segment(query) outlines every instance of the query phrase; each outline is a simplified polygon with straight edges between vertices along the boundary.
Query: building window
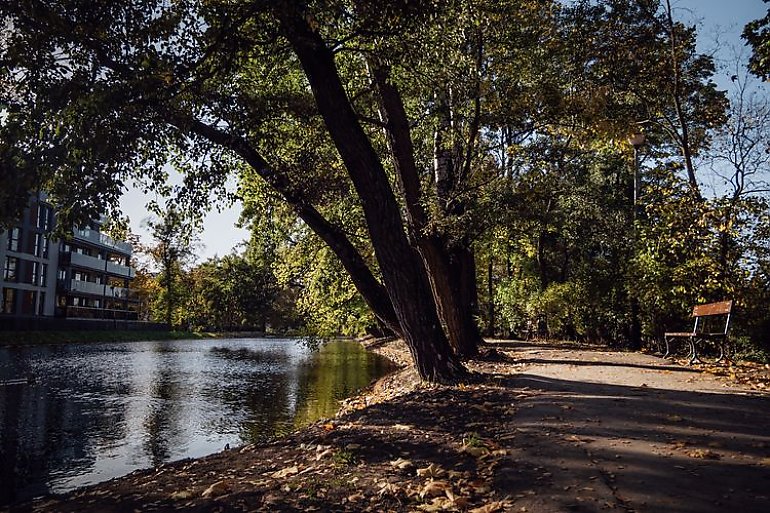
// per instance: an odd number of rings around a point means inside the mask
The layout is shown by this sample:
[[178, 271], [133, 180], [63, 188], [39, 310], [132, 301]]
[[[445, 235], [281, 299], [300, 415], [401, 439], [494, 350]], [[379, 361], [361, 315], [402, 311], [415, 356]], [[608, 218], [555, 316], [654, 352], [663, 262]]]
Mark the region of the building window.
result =
[[45, 302], [46, 296], [45, 292], [40, 292], [38, 296], [38, 302], [37, 315], [42, 317], [45, 313]]
[[44, 258], [48, 258], [49, 250], [49, 240], [44, 234], [40, 233], [35, 233], [35, 243], [34, 252], [35, 256]]
[[15, 309], [16, 289], [8, 288], [3, 289], [1, 311], [6, 314], [11, 314], [15, 313]]
[[18, 259], [14, 257], [7, 256], [5, 260], [5, 265], [3, 274], [4, 280], [9, 281], [17, 281], [18, 272]]
[[48, 265], [44, 263], [42, 265], [41, 263], [40, 271], [39, 284], [41, 287], [45, 287], [47, 282], [47, 275]]
[[35, 261], [36, 262], [28, 262], [31, 271], [29, 274], [29, 283], [34, 285], [38, 285], [40, 276], [40, 267], [39, 263]]
[[19, 250], [21, 234], [21, 229], [18, 227], [13, 227], [8, 232], [7, 250], [18, 252]]
[[58, 274], [57, 279], [62, 281], [66, 280], [66, 269], [64, 268], [59, 268], [58, 270]]
[[47, 231], [50, 227], [51, 208], [39, 202], [38, 206], [37, 223], [37, 227], [42, 230]]

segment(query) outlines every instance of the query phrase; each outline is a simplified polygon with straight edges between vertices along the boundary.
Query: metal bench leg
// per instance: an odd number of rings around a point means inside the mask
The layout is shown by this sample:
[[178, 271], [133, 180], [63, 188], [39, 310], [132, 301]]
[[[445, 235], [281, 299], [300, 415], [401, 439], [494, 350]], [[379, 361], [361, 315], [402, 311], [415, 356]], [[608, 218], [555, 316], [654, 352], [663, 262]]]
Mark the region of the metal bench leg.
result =
[[719, 355], [717, 359], [716, 358], [715, 363], [719, 363], [726, 359], [726, 354], [724, 346], [722, 343], [718, 343], [719, 351]]
[[670, 355], [670, 344], [669, 339], [668, 337], [664, 337], [666, 348], [665, 354], [663, 356], [664, 359], [668, 359]]
[[696, 341], [698, 341], [694, 338], [690, 338], [690, 348], [691, 350], [690, 355], [690, 359], [688, 363], [690, 365], [697, 364], [701, 364], [704, 362], [697, 356]]

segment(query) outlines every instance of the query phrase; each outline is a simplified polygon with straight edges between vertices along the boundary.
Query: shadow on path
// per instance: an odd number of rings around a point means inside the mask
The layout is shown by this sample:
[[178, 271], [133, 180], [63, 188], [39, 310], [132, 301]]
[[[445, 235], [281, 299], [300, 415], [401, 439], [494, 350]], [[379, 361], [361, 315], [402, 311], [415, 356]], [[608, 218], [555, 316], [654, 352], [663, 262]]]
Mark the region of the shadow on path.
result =
[[642, 512], [719, 512], [729, 508], [735, 511], [768, 513], [770, 482], [770, 400], [766, 397], [690, 392], [580, 382], [525, 374], [494, 380], [494, 386], [472, 390], [444, 389], [427, 393], [414, 392], [396, 402], [373, 406], [355, 416], [371, 425], [390, 426], [394, 420], [414, 425], [421, 437], [412, 441], [371, 438], [366, 455], [369, 464], [403, 454], [439, 463], [446, 468], [467, 468], [468, 460], [446, 444], [446, 439], [459, 443], [472, 432], [509, 450], [509, 455], [495, 469], [494, 482], [497, 493], [515, 498], [514, 511], [606, 511], [611, 508]]

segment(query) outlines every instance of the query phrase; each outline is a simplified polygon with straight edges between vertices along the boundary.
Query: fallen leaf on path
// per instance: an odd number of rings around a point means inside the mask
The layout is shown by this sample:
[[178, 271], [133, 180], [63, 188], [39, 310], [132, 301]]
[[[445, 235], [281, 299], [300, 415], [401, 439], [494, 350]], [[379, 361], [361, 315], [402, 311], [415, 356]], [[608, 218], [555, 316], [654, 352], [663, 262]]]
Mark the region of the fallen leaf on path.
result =
[[713, 451], [706, 449], [707, 450], [699, 449], [691, 451], [687, 455], [693, 458], [706, 459], [715, 459], [713, 460], [721, 459], [721, 455]]
[[444, 469], [432, 462], [428, 467], [417, 469], [416, 473], [418, 477], [429, 477], [433, 478], [435, 477], [439, 477], [445, 473]]
[[430, 481], [422, 488], [419, 494], [420, 498], [430, 498], [434, 497], [445, 496], [447, 491], [451, 489], [451, 485], [445, 481]]
[[181, 491], [173, 492], [170, 497], [173, 500], [183, 500], [192, 498], [194, 495], [192, 491], [188, 490], [183, 490]]
[[488, 455], [490, 451], [486, 447], [472, 446], [464, 446], [460, 451], [470, 455], [477, 458]]
[[386, 495], [396, 496], [401, 490], [401, 488], [392, 483], [385, 482], [380, 485], [379, 497]]
[[400, 470], [406, 470], [413, 467], [414, 465], [412, 461], [401, 458], [390, 462], [390, 465]]
[[229, 493], [231, 490], [230, 486], [224, 481], [220, 481], [213, 484], [202, 493], [202, 497], [206, 498], [220, 496]]
[[299, 473], [299, 470], [297, 466], [291, 466], [275, 472], [270, 475], [273, 479], [281, 479]]
[[495, 513], [502, 510], [503, 506], [501, 502], [497, 501], [469, 510], [469, 513]]

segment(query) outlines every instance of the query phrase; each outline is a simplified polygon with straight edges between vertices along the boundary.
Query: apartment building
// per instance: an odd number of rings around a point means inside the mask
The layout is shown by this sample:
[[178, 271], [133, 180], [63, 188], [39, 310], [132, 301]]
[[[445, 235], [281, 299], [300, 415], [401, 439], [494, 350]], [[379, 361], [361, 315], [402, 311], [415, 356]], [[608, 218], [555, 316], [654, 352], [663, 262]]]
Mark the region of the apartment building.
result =
[[55, 222], [55, 210], [42, 193], [33, 196], [19, 224], [0, 234], [0, 261], [4, 265], [0, 279], [0, 317], [53, 317], [73, 319], [114, 319], [133, 320], [137, 318], [135, 301], [129, 287], [130, 281], [136, 276], [129, 264], [132, 251], [131, 244], [115, 240], [101, 232], [102, 221], [94, 221], [82, 229], [75, 229], [66, 240], [54, 240], [49, 236]]
[[55, 312], [56, 290], [56, 273], [58, 262], [58, 251], [56, 245], [52, 244], [48, 235], [53, 226], [54, 218], [53, 208], [44, 199], [44, 195], [36, 195], [32, 199], [19, 224], [0, 234], [0, 261], [3, 267], [0, 276], [0, 315], [13, 316], [53, 316]]

